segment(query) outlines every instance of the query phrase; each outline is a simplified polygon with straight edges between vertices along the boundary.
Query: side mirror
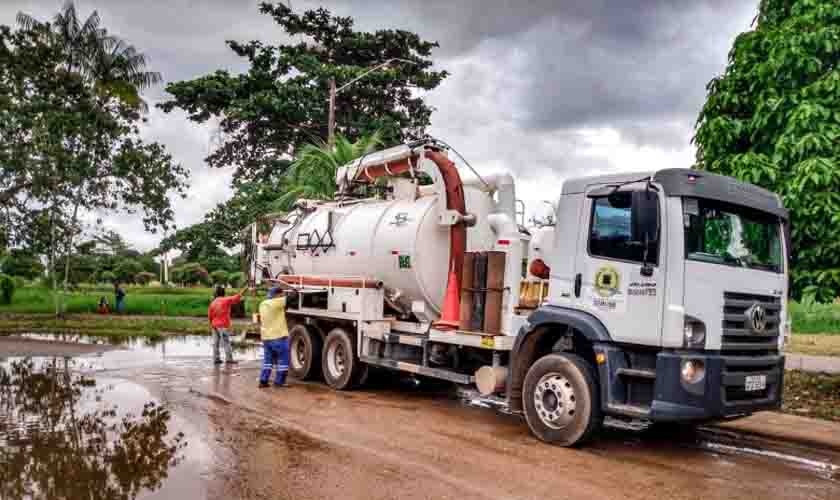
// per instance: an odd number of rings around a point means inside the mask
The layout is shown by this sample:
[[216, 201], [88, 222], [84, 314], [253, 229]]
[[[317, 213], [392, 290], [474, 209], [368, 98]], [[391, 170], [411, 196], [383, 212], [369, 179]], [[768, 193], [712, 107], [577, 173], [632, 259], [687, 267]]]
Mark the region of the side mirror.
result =
[[647, 191], [632, 191], [631, 231], [632, 241], [647, 242], [653, 243], [658, 240], [659, 224], [659, 210], [658, 197], [655, 192]]
[[651, 256], [651, 251], [656, 252], [659, 236], [659, 211], [658, 196], [650, 190], [632, 192], [631, 235], [633, 240], [643, 243], [643, 260], [640, 274], [645, 277], [653, 276], [654, 270], [651, 261], [657, 260], [657, 255]]

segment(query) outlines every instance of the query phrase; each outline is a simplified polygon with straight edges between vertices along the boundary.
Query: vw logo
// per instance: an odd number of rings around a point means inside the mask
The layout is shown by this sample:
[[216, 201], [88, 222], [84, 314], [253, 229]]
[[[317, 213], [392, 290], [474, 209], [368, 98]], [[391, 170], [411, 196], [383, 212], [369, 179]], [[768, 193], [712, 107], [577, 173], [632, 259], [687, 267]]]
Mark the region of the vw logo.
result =
[[746, 312], [748, 322], [753, 332], [757, 333], [761, 333], [765, 331], [767, 325], [766, 312], [764, 308], [757, 304], [753, 304]]

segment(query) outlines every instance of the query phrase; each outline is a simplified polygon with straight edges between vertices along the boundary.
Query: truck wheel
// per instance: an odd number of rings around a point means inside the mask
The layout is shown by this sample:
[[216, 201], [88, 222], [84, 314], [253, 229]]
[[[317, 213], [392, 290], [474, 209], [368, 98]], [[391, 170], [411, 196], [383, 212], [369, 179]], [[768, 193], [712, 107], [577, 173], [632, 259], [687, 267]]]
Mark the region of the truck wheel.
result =
[[337, 390], [349, 390], [356, 386], [364, 372], [363, 364], [358, 358], [355, 351], [355, 344], [347, 331], [338, 327], [329, 332], [323, 347], [322, 358], [322, 369], [325, 380], [330, 387]]
[[523, 390], [523, 400], [527, 422], [534, 435], [545, 442], [562, 446], [572, 446], [585, 442], [601, 426], [603, 418], [601, 411], [598, 389], [591, 365], [577, 355], [565, 353], [557, 353], [543, 356], [533, 364], [526, 375]]
[[318, 377], [321, 367], [321, 339], [317, 332], [302, 324], [298, 324], [291, 329], [289, 343], [289, 371], [291, 376], [300, 380], [309, 380]]

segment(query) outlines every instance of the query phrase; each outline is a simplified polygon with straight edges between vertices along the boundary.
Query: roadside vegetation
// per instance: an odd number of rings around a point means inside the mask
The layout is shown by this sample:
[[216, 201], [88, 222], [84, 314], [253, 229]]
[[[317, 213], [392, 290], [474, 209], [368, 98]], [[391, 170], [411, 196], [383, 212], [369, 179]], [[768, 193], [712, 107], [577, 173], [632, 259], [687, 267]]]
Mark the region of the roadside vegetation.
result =
[[92, 316], [72, 316], [65, 319], [59, 319], [42, 315], [0, 317], [0, 335], [6, 335], [28, 333], [81, 334], [113, 338], [136, 337], [140, 336], [155, 339], [159, 339], [171, 334], [188, 335], [205, 335], [210, 333], [206, 321], [187, 319], [161, 318], [133, 318], [127, 317], [111, 318]]
[[[213, 298], [213, 288], [191, 288], [147, 287], [124, 287], [126, 294], [123, 315], [130, 315], [205, 318], [209, 304]], [[52, 289], [37, 287], [25, 287], [16, 291], [9, 305], [0, 303], [0, 314], [54, 314]], [[102, 286], [83, 286], [63, 296], [64, 314], [96, 314], [99, 301], [103, 296], [113, 309], [114, 303], [114, 287]], [[256, 297], [250, 296], [245, 298], [245, 314], [255, 312], [263, 294], [259, 293]], [[113, 313], [101, 318], [112, 317]]]
[[797, 370], [790, 370], [785, 373], [785, 384], [782, 412], [803, 416], [820, 418], [840, 422], [840, 375], [818, 374], [807, 373]]

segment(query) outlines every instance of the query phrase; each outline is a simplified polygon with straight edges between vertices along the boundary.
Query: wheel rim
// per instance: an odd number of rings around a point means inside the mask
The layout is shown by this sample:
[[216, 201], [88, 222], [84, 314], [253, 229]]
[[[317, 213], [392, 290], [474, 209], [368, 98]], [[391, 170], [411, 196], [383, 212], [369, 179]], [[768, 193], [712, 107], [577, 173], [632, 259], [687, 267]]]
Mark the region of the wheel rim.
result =
[[295, 337], [292, 342], [291, 350], [292, 354], [291, 359], [292, 366], [297, 370], [301, 370], [304, 368], [306, 359], [305, 344], [300, 337]]
[[537, 415], [544, 424], [554, 429], [562, 429], [571, 424], [575, 417], [576, 411], [576, 395], [573, 387], [567, 378], [557, 373], [548, 373], [539, 380], [534, 391], [533, 397]]
[[346, 364], [346, 353], [343, 345], [339, 342], [334, 342], [328, 347], [327, 358], [327, 363], [330, 376], [334, 379], [340, 379], [344, 373]]

